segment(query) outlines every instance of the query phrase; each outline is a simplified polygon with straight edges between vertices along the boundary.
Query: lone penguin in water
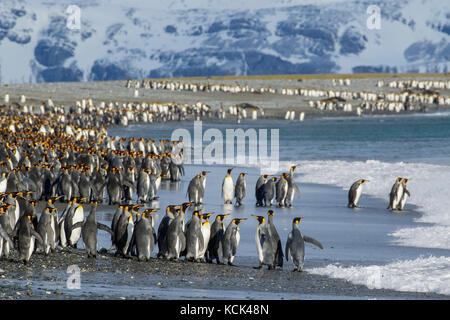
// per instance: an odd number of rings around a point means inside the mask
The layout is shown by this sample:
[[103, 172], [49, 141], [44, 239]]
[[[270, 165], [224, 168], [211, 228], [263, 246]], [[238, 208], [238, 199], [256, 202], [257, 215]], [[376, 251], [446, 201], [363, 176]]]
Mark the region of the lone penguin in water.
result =
[[222, 195], [224, 199], [224, 203], [227, 204], [232, 204], [232, 201], [234, 197], [234, 184], [231, 175], [232, 168], [227, 170], [227, 174], [225, 177], [223, 181], [222, 188]]
[[397, 210], [398, 206], [403, 195], [403, 189], [404, 191], [403, 182], [403, 178], [399, 177], [396, 180], [396, 181], [391, 189], [391, 191], [389, 195], [389, 205], [386, 209]]
[[398, 210], [401, 211], [402, 211], [406, 203], [407, 198], [410, 197], [410, 193], [407, 187], [407, 182], [410, 180], [406, 178], [403, 178], [402, 180], [403, 188], [403, 192], [402, 196], [398, 205]]
[[369, 181], [364, 179], [360, 179], [355, 182], [352, 185], [349, 190], [348, 195], [348, 207], [351, 208], [358, 208], [358, 202], [362, 193], [362, 188], [364, 183]]
[[294, 271], [303, 271], [304, 260], [305, 254], [305, 247], [304, 242], [308, 242], [315, 245], [321, 249], [323, 249], [322, 244], [318, 241], [310, 237], [303, 235], [300, 231], [298, 226], [303, 217], [295, 217], [292, 222], [292, 231], [289, 233], [285, 248], [286, 260], [289, 261], [289, 256], [292, 260], [294, 265]]

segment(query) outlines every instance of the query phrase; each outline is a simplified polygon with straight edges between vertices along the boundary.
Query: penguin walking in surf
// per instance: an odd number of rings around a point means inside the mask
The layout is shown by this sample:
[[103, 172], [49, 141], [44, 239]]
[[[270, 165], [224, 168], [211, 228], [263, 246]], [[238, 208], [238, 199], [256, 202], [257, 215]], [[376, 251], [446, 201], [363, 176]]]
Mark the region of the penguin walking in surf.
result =
[[295, 217], [292, 222], [292, 231], [289, 233], [285, 248], [286, 260], [289, 261], [289, 256], [293, 262], [294, 266], [294, 271], [303, 271], [304, 262], [305, 256], [305, 241], [313, 244], [321, 249], [324, 249], [321, 243], [313, 238], [303, 235], [299, 229], [299, 223], [304, 217]]
[[398, 210], [402, 212], [406, 203], [407, 198], [410, 197], [410, 193], [407, 186], [407, 182], [411, 179], [404, 178], [402, 179], [403, 189], [403, 193], [400, 200], [398, 206]]
[[358, 208], [358, 204], [360, 197], [362, 193], [363, 184], [369, 181], [364, 179], [359, 179], [351, 185], [351, 186], [348, 193], [348, 205], [346, 205], [350, 208]]
[[224, 203], [227, 204], [232, 204], [232, 201], [234, 197], [234, 184], [231, 175], [232, 168], [227, 170], [227, 174], [225, 177], [223, 181], [222, 188], [222, 195], [224, 199]]
[[399, 177], [398, 177], [395, 182], [393, 186], [389, 195], [389, 204], [387, 208], [387, 209], [391, 209], [393, 211], [398, 209], [398, 206], [400, 202], [403, 195], [404, 188], [403, 185], [403, 178]]

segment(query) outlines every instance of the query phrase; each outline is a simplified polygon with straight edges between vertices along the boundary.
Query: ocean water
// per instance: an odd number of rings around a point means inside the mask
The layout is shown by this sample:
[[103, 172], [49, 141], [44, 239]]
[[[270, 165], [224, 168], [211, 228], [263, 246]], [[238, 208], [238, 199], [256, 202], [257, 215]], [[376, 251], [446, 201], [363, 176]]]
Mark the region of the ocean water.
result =
[[[252, 165], [247, 161], [240, 167], [253, 166], [251, 181], [247, 180], [249, 190], [253, 189], [258, 173], [255, 168], [263, 172], [277, 174], [286, 170], [293, 164], [299, 164], [295, 178], [299, 186], [305, 185], [318, 187], [309, 187], [303, 198], [296, 200], [295, 205], [307, 217], [311, 217], [312, 226], [305, 223], [306, 230], [313, 233], [307, 235], [316, 236], [334, 250], [310, 250], [312, 258], [317, 258], [320, 263], [310, 263], [308, 272], [344, 279], [371, 287], [406, 291], [433, 292], [450, 295], [450, 193], [450, 112], [404, 116], [379, 116], [355, 118], [326, 118], [303, 121], [245, 121], [239, 124], [232, 122], [202, 122], [203, 133], [209, 129], [219, 129], [225, 138], [227, 129], [275, 129], [279, 129], [279, 167], [273, 167], [263, 163]], [[141, 125], [110, 129], [109, 134], [122, 136], [147, 137], [155, 139], [168, 139], [176, 128], [186, 128], [194, 137], [194, 122], [174, 122], [163, 124]], [[387, 211], [388, 195], [396, 177], [409, 177], [408, 187], [411, 193], [405, 212], [399, 215]], [[358, 215], [368, 219], [357, 218], [345, 207], [348, 187], [360, 177], [371, 181], [365, 184], [360, 204], [368, 206], [359, 210]], [[221, 172], [208, 180], [217, 190], [208, 198], [220, 203], [220, 187], [224, 169], [219, 165], [202, 165]], [[244, 242], [240, 248], [242, 255], [250, 255], [253, 250], [253, 228], [243, 224], [242, 229], [246, 234], [241, 238]], [[290, 230], [289, 220], [299, 212], [291, 211], [280, 220], [283, 234]], [[252, 200], [246, 204], [246, 209], [262, 215], [262, 210], [255, 211], [252, 195], [248, 195]], [[328, 201], [318, 202], [320, 190], [331, 195]], [[214, 211], [228, 209], [216, 203], [209, 203], [210, 208]], [[341, 214], [346, 224], [344, 229], [340, 222], [334, 214]], [[187, 176], [181, 187], [183, 193], [191, 176]], [[200, 170], [195, 166], [191, 166], [188, 175]], [[352, 226], [358, 226], [358, 231], [351, 237]], [[356, 250], [348, 244], [360, 241]], [[337, 189], [321, 189], [319, 185], [326, 185]], [[333, 225], [340, 227], [340, 232], [334, 232]], [[209, 144], [208, 140], [203, 142], [203, 148]], [[364, 196], [370, 196], [372, 200], [366, 200]], [[315, 206], [318, 213], [313, 212]]]

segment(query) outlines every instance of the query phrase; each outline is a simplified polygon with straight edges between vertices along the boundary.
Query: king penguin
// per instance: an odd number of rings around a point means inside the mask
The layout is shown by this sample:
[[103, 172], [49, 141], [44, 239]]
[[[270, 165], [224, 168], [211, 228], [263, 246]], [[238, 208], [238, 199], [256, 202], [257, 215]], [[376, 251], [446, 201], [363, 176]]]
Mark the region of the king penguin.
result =
[[26, 265], [29, 261], [31, 256], [34, 251], [35, 245], [35, 240], [37, 240], [43, 244], [43, 239], [35, 230], [32, 221], [34, 218], [34, 213], [29, 213], [22, 216], [19, 220], [13, 233], [13, 237], [17, 237], [18, 239], [19, 259]]
[[236, 182], [235, 189], [236, 206], [240, 206], [242, 205], [242, 201], [244, 198], [246, 194], [246, 184], [245, 175], [247, 175], [247, 173], [240, 173], [240, 174]]
[[286, 173], [282, 173], [281, 176], [280, 180], [278, 180], [275, 186], [276, 192], [276, 201], [279, 207], [285, 207], [286, 205], [286, 199], [288, 188], [288, 183], [287, 179], [289, 175]]
[[348, 205], [346, 205], [350, 208], [358, 208], [358, 202], [362, 193], [362, 188], [364, 183], [369, 181], [364, 179], [359, 179], [351, 185], [351, 186], [348, 193]]
[[402, 196], [398, 205], [398, 210], [402, 211], [403, 210], [406, 203], [407, 198], [410, 197], [410, 193], [407, 187], [407, 182], [410, 180], [406, 178], [403, 178], [402, 182], [403, 184], [403, 192]]
[[85, 221], [78, 222], [72, 227], [75, 229], [81, 227], [81, 232], [83, 244], [89, 258], [96, 258], [97, 254], [98, 246], [98, 229], [104, 230], [111, 234], [113, 234], [112, 230], [107, 226], [96, 221], [96, 210], [98, 205], [98, 201], [91, 201], [91, 208], [90, 212]]
[[199, 211], [195, 210], [192, 214], [192, 217], [190, 221], [187, 226], [186, 233], [186, 261], [196, 261], [199, 254], [203, 249], [204, 240], [203, 239], [203, 235], [201, 231], [201, 220]]
[[403, 186], [402, 179], [404, 178], [398, 177], [396, 181], [391, 189], [391, 191], [389, 195], [390, 199], [389, 200], [389, 205], [386, 209], [396, 210], [403, 194]]
[[185, 250], [186, 246], [186, 238], [183, 230], [184, 228], [185, 214], [180, 208], [176, 208], [176, 216], [174, 220], [170, 224], [167, 231], [167, 246], [168, 254], [167, 258], [171, 260], [178, 260], [181, 252]]
[[138, 258], [139, 261], [148, 261], [150, 258], [150, 256], [154, 249], [156, 241], [156, 234], [154, 230], [154, 223], [152, 214], [160, 209], [146, 209], [142, 214], [140, 220], [136, 224], [134, 228], [133, 238], [132, 242], [135, 244]]
[[223, 263], [231, 266], [235, 265], [233, 263], [240, 241], [239, 224], [243, 221], [248, 220], [245, 218], [234, 218], [229, 224], [224, 234], [222, 241], [223, 259]]
[[210, 234], [210, 239], [208, 244], [207, 253], [207, 262], [212, 263], [215, 259], [217, 264], [221, 264], [222, 244], [223, 237], [225, 232], [225, 226], [223, 220], [230, 214], [221, 214], [217, 215], [215, 220], [211, 227]]
[[275, 197], [275, 185], [279, 178], [275, 177], [273, 177], [270, 179], [265, 183], [263, 191], [264, 195], [263, 199], [264, 201], [264, 206], [272, 206], [273, 204], [273, 200]]
[[206, 261], [205, 254], [207, 250], [211, 232], [211, 226], [209, 220], [210, 216], [214, 213], [205, 213], [200, 215], [201, 221], [201, 231], [203, 239], [203, 243], [202, 250], [200, 250], [199, 255], [198, 253], [197, 259], [201, 261]]
[[232, 204], [232, 201], [234, 197], [234, 184], [231, 175], [232, 168], [227, 170], [227, 174], [224, 179], [222, 185], [222, 195], [224, 199], [224, 203], [227, 204]]
[[267, 241], [270, 236], [269, 231], [267, 227], [267, 221], [265, 217], [252, 215], [254, 217], [258, 220], [258, 224], [255, 236], [255, 241], [259, 262], [259, 266], [255, 268], [260, 269], [263, 265], [267, 265], [269, 269], [274, 269], [273, 261], [274, 263], [274, 257], [275, 251], [272, 247], [272, 241]]
[[263, 206], [264, 194], [264, 187], [267, 182], [268, 177], [270, 177], [270, 175], [266, 174], [262, 174], [258, 179], [255, 186], [255, 192], [256, 202], [256, 206]]
[[274, 212], [271, 210], [268, 211], [268, 216], [267, 220], [268, 226], [267, 226], [269, 231], [268, 234], [269, 236], [267, 240], [271, 242], [271, 247], [274, 252], [275, 252], [273, 266], [274, 268], [278, 266], [281, 267], [283, 266], [283, 254], [281, 241], [277, 231], [273, 222]]
[[304, 242], [308, 242], [315, 245], [321, 249], [323, 249], [322, 244], [318, 241], [310, 237], [303, 235], [300, 231], [298, 226], [300, 221], [304, 217], [297, 217], [293, 219], [292, 226], [292, 231], [289, 233], [285, 248], [286, 260], [288, 261], [290, 256], [292, 260], [294, 265], [294, 271], [303, 271], [304, 260], [305, 254], [305, 247]]
[[189, 197], [189, 202], [193, 203], [198, 206], [201, 202], [201, 198], [203, 194], [202, 176], [201, 174], [197, 174], [190, 182], [188, 186], [187, 193], [188, 199]]
[[294, 196], [297, 194], [298, 197], [300, 197], [300, 191], [297, 185], [294, 180], [294, 170], [299, 166], [298, 165], [292, 166], [291, 165], [290, 172], [290, 173], [287, 178], [288, 186], [288, 188], [285, 201], [285, 205], [288, 207], [292, 207], [294, 199]]

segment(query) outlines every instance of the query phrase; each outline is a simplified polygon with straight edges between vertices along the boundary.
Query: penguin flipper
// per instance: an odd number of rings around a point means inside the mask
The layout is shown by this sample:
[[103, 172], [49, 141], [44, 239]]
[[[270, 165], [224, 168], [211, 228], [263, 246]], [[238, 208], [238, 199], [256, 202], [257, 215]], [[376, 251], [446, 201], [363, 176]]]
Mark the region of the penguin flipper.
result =
[[111, 234], [112, 235], [114, 235], [114, 233], [111, 228], [101, 223], [97, 222], [97, 229], [99, 229], [107, 232]]
[[86, 222], [82, 221], [79, 221], [81, 222], [78, 222], [74, 224], [70, 227], [70, 232], [71, 232], [75, 229], [83, 227], [84, 223]]
[[31, 229], [31, 235], [35, 237], [38, 241], [40, 243], [44, 243], [44, 242], [40, 234], [33, 229]]
[[321, 243], [317, 240], [313, 238], [303, 235], [303, 239], [305, 242], [309, 242], [309, 243], [313, 244], [321, 249], [323, 249], [323, 247]]
[[182, 232], [180, 232], [179, 236], [181, 244], [181, 248], [180, 252], [181, 252], [185, 251], [186, 247], [186, 238], [184, 233]]
[[289, 261], [290, 249], [292, 241], [292, 233], [290, 233], [286, 242], [285, 250], [286, 260], [287, 261]]
[[6, 240], [10, 243], [11, 247], [15, 247], [13, 245], [13, 242], [7, 233], [0, 224], [0, 237]]

